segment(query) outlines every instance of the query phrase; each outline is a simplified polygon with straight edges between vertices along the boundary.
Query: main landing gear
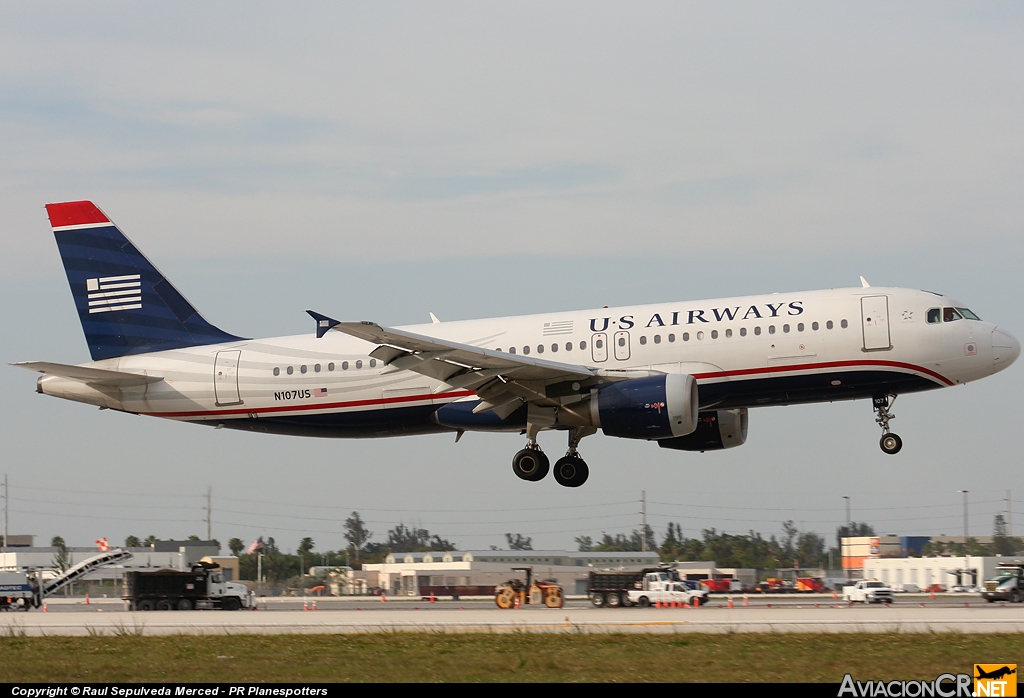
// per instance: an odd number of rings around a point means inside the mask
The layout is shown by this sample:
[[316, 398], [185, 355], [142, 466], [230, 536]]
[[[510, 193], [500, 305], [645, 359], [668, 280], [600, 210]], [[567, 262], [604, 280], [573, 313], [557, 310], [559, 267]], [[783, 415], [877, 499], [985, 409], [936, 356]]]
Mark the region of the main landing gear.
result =
[[883, 429], [883, 435], [880, 440], [880, 446], [883, 452], [893, 455], [899, 452], [903, 445], [902, 440], [897, 434], [890, 432], [889, 424], [890, 420], [896, 417], [888, 410], [895, 401], [896, 396], [887, 394], [873, 397], [873, 407], [877, 414], [876, 423]]
[[[578, 455], [577, 448], [580, 440], [587, 435], [595, 433], [595, 428], [574, 428], [569, 433], [569, 447], [566, 455], [554, 462], [553, 475], [557, 483], [566, 487], [579, 487], [585, 483], [589, 475], [589, 469], [585, 461]], [[536, 442], [536, 429], [528, 426], [529, 441], [526, 447], [515, 454], [512, 461], [513, 472], [520, 478], [529, 481], [540, 481], [546, 477], [550, 468], [549, 460]]]

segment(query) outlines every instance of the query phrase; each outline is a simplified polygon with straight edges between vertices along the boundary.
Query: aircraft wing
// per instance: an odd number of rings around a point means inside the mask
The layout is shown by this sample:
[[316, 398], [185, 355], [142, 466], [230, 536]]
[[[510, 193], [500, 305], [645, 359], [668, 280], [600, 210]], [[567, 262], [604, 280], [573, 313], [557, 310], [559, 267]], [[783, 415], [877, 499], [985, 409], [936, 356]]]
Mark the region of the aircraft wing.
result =
[[580, 382], [595, 378], [605, 372], [579, 365], [507, 353], [381, 326], [371, 322], [341, 322], [311, 311], [307, 311], [317, 322], [317, 336], [322, 337], [327, 331], [336, 330], [378, 345], [369, 355], [382, 361], [391, 371], [410, 370], [443, 382], [437, 390], [464, 389], [474, 390], [482, 401], [473, 412], [493, 410], [501, 417], [506, 416], [526, 402], [549, 399], [548, 386], [569, 381]]
[[92, 385], [100, 385], [114, 387], [121, 387], [141, 385], [162, 381], [163, 377], [159, 376], [147, 375], [48, 362], [30, 361], [16, 363], [12, 365], [49, 375], [54, 375], [79, 381]]

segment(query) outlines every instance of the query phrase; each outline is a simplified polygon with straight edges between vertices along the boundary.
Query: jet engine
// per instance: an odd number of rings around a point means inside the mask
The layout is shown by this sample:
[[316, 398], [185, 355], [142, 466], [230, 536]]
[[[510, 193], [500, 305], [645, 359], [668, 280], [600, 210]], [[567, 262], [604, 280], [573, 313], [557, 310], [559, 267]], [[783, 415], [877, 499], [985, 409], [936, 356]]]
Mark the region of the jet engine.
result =
[[591, 398], [591, 413], [596, 412], [594, 421], [607, 435], [626, 438], [655, 440], [685, 437], [694, 432], [698, 425], [697, 418], [699, 407], [697, 386], [693, 376], [681, 374], [667, 374], [610, 383], [600, 386], [597, 391], [596, 400]]
[[748, 412], [746, 408], [699, 412], [696, 429], [691, 433], [680, 437], [658, 440], [658, 446], [666, 448], [689, 451], [698, 451], [719, 450], [739, 446], [745, 443], [748, 427]]

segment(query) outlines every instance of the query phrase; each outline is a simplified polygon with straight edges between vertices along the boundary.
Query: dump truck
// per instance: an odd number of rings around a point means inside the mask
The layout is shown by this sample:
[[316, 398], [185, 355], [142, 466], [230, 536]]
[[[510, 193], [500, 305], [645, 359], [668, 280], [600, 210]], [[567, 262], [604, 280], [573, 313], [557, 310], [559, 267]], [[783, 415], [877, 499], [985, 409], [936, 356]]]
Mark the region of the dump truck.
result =
[[[639, 602], [640, 594], [633, 592], [654, 591], [669, 593], [681, 592], [687, 594], [687, 600], [691, 601], [694, 596], [706, 599], [708, 593], [702, 589], [695, 589], [679, 578], [677, 571], [670, 567], [652, 567], [633, 571], [612, 570], [591, 571], [588, 582], [588, 596], [595, 607], [610, 607], [629, 606]], [[657, 601], [648, 593], [646, 597], [652, 604]], [[685, 600], [676, 593], [677, 598], [663, 600]], [[657, 590], [653, 585], [662, 584]], [[672, 582], [667, 588], [664, 584]]]
[[234, 610], [254, 607], [254, 594], [243, 584], [224, 581], [222, 569], [215, 563], [198, 562], [188, 571], [165, 569], [126, 572], [124, 600], [129, 603], [129, 609], [138, 611], [211, 609]]
[[1001, 562], [997, 567], [995, 576], [985, 580], [982, 586], [981, 596], [991, 603], [999, 600], [1008, 601], [1012, 603], [1020, 603], [1024, 598], [1024, 562]]

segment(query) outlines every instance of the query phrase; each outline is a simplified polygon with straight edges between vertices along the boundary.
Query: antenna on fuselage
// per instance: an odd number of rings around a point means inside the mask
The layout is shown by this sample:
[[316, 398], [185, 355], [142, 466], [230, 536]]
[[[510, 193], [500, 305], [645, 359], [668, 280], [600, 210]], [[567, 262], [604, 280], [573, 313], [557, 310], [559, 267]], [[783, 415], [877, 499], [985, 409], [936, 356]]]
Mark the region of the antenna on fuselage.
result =
[[870, 286], [870, 285], [867, 281], [863, 276], [859, 276], [862, 287], [867, 288], [871, 287]]

